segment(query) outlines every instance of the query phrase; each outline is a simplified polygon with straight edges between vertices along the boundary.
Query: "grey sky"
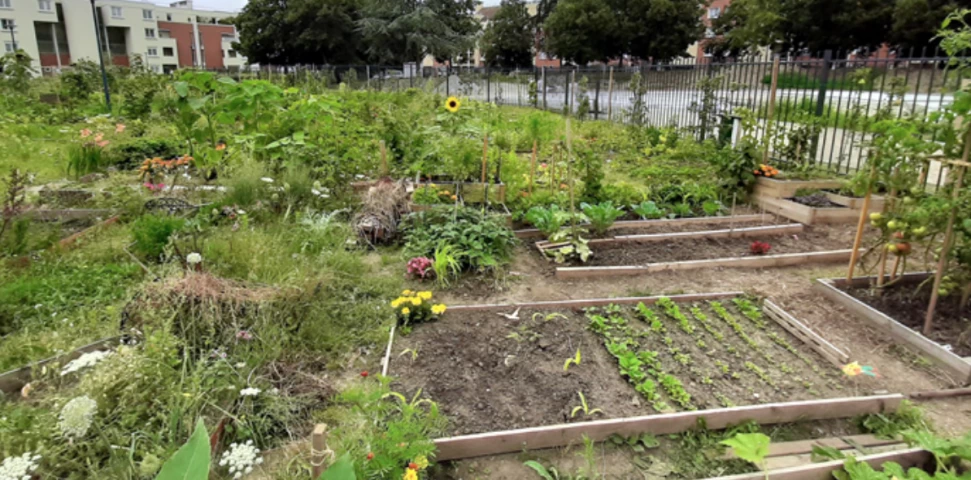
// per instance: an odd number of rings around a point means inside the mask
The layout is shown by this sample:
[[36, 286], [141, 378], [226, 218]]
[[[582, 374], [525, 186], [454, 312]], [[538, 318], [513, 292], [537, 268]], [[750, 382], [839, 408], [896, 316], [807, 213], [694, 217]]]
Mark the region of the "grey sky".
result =
[[[197, 8], [212, 10], [229, 11], [237, 11], [242, 9], [248, 1], [246, 0], [194, 0], [194, 3]], [[500, 0], [483, 0], [483, 5], [495, 5], [499, 4]], [[159, 4], [163, 2], [155, 2]]]

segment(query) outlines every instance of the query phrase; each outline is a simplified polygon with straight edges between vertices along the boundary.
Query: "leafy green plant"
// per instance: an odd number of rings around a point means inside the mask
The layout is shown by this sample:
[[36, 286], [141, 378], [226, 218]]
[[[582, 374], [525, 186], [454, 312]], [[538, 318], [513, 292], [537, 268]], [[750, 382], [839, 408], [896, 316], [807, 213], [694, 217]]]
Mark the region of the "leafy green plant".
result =
[[589, 241], [580, 237], [567, 240], [567, 245], [545, 249], [544, 252], [547, 256], [551, 256], [556, 263], [561, 264], [571, 260], [576, 259], [582, 262], [586, 262], [593, 254], [592, 250], [588, 246]]
[[602, 410], [598, 408], [590, 409], [585, 398], [585, 397], [581, 391], [577, 392], [581, 402], [581, 405], [577, 406], [572, 409], [570, 417], [573, 418], [580, 412], [582, 411], [585, 416], [590, 416], [594, 415], [598, 413], [603, 414]]
[[108, 162], [106, 153], [104, 148], [90, 142], [71, 146], [68, 151], [68, 156], [67, 173], [75, 178], [99, 171], [106, 167]]
[[613, 205], [612, 201], [607, 201], [599, 204], [594, 204], [582, 203], [581, 208], [584, 214], [589, 220], [591, 229], [594, 234], [599, 236], [603, 236], [616, 220], [624, 215], [624, 209]]
[[[435, 259], [437, 275], [439, 267], [448, 266], [450, 270], [457, 264], [460, 271], [487, 271], [501, 267], [510, 259], [517, 240], [502, 218], [484, 213], [478, 209], [467, 207], [452, 208], [440, 207], [431, 210], [412, 214], [405, 218], [402, 228], [405, 240], [404, 255], [408, 258], [426, 256]], [[446, 261], [442, 252], [446, 253], [455, 261]]]
[[771, 441], [769, 437], [761, 433], [738, 433], [734, 437], [722, 441], [721, 444], [731, 447], [734, 453], [737, 457], [754, 464], [761, 469], [766, 471], [766, 478], [769, 478], [768, 470], [765, 466], [765, 459], [769, 453], [769, 448]]
[[144, 215], [131, 224], [133, 241], [132, 250], [148, 258], [156, 260], [160, 258], [172, 235], [181, 230], [185, 224], [185, 220], [180, 218], [168, 216]]
[[156, 480], [205, 480], [209, 478], [211, 456], [209, 436], [201, 417], [197, 422], [194, 432], [187, 442], [161, 468]]
[[568, 371], [571, 364], [579, 366], [581, 361], [581, 352], [579, 347], [576, 352], [574, 357], [569, 358], [565, 361], [563, 369], [565, 373]]
[[640, 204], [631, 206], [633, 212], [639, 215], [643, 219], [648, 220], [661, 219], [666, 215], [666, 211], [658, 207], [656, 203], [652, 201], [645, 201]]
[[561, 229], [571, 220], [572, 216], [570, 212], [562, 209], [556, 204], [546, 207], [537, 206], [530, 209], [525, 216], [525, 220], [535, 227], [551, 241], [556, 241], [560, 239]]
[[456, 276], [460, 273], [461, 267], [460, 263], [453, 253], [452, 245], [443, 245], [434, 251], [434, 258], [432, 263], [432, 267], [435, 273], [436, 282], [443, 287], [447, 287], [450, 282], [450, 279]]

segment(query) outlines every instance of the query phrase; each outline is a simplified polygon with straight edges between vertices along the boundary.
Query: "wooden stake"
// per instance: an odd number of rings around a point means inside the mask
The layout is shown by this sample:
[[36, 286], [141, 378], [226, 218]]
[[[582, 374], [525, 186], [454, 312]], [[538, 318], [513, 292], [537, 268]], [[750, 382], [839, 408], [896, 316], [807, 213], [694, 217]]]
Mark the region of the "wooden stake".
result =
[[[962, 165], [958, 167], [958, 175], [953, 185], [952, 200], [953, 203], [949, 217], [944, 238], [944, 242], [939, 258], [929, 304], [924, 323], [923, 332], [925, 336], [929, 336], [932, 330], [933, 324], [933, 319], [939, 296], [939, 291], [947, 264], [949, 252], [952, 245], [954, 230], [954, 226], [957, 213], [957, 203], [963, 183], [966, 167]], [[967, 161], [971, 152], [971, 139], [967, 138], [966, 139], [963, 161]]]
[[612, 65], [609, 69], [608, 94], [608, 121], [612, 119], [612, 100], [613, 78], [613, 69]]
[[898, 255], [895, 260], [890, 277], [891, 282], [892, 281], [896, 279], [898, 270], [900, 266], [902, 257]]
[[[578, 238], [576, 226], [576, 210], [572, 172], [572, 164], [571, 160], [572, 154], [571, 129], [570, 115], [566, 117], [566, 133], [567, 155], [566, 161], [567, 165], [567, 177], [569, 196], [570, 196], [572, 235], [573, 240], [577, 240]], [[572, 76], [575, 78], [575, 71]]]
[[872, 194], [872, 186], [876, 172], [876, 165], [874, 164], [871, 169], [869, 177], [868, 186], [862, 207], [858, 223], [847, 274], [847, 281], [852, 280], [857, 260], [859, 255], [859, 251], [864, 231], [867, 214], [871, 200]]
[[481, 181], [483, 184], [486, 182], [487, 168], [488, 141], [488, 134], [484, 135], [483, 146], [482, 166], [481, 175]]
[[533, 144], [531, 164], [530, 170], [529, 187], [529, 193], [532, 194], [534, 181], [535, 172], [537, 156], [538, 145], [538, 141], [534, 140]]
[[311, 456], [312, 474], [314, 479], [318, 478], [325, 470], [328, 454], [332, 454], [326, 445], [327, 435], [327, 424], [317, 424], [313, 429], [311, 441], [312, 445]]
[[[776, 103], [776, 96], [777, 92], [780, 63], [780, 57], [778, 54], [774, 56], [772, 71], [772, 75], [769, 104], [767, 115], [767, 123], [765, 136], [768, 143], [772, 133], [773, 120]], [[767, 165], [769, 157], [769, 148], [767, 143], [766, 147], [763, 153], [763, 163]]]
[[549, 168], [550, 184], [550, 193], [553, 194], [555, 193], [555, 172], [556, 160], [560, 153], [559, 145], [554, 145], [554, 150], [553, 155], [550, 160]]
[[[880, 259], [880, 265], [877, 280], [877, 286], [882, 287], [884, 283], [884, 279], [886, 270], [887, 252], [886, 246], [885, 245], [881, 252]], [[892, 188], [889, 193], [888, 197], [884, 203], [882, 210], [882, 213], [886, 214], [889, 211], [894, 207], [894, 201], [896, 197], [896, 188]], [[896, 166], [893, 171], [892, 176], [896, 176], [898, 169]], [[899, 261], [899, 256], [896, 257]]]
[[381, 176], [385, 177], [389, 175], [387, 160], [387, 155], [386, 144], [384, 140], [381, 140], [380, 143], [381, 168]]

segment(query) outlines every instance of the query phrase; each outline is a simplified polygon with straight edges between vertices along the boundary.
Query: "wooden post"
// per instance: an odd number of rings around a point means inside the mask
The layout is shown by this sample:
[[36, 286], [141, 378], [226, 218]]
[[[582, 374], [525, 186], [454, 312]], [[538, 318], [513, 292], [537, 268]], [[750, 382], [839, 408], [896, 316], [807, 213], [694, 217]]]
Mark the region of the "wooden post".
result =
[[[877, 287], [882, 287], [884, 283], [884, 279], [886, 271], [887, 251], [886, 244], [881, 252], [880, 258], [880, 262], [877, 280]], [[885, 214], [893, 208], [896, 195], [896, 189], [892, 188], [889, 193], [888, 197], [884, 203], [882, 211]], [[895, 166], [892, 176], [896, 175], [898, 170]], [[897, 258], [898, 262], [900, 258], [898, 254]], [[895, 264], [894, 271], [897, 269]]]
[[872, 194], [872, 186], [876, 172], [876, 165], [871, 166], [867, 189], [858, 223], [847, 274], [847, 281], [852, 280], [857, 260], [859, 255], [859, 251], [864, 231], [867, 214], [871, 200]]
[[[931, 291], [931, 297], [924, 323], [923, 332], [925, 336], [929, 336], [931, 332], [933, 324], [933, 319], [939, 296], [939, 291], [947, 264], [949, 252], [953, 240], [954, 228], [957, 212], [957, 203], [963, 183], [966, 167], [963, 163], [958, 167], [958, 175], [953, 184], [952, 201], [953, 202], [946, 229], [944, 239], [944, 243], [941, 250], [935, 275], [933, 287]], [[966, 163], [971, 152], [971, 142], [966, 138], [963, 158], [963, 162]]]
[[780, 57], [777, 53], [774, 57], [771, 78], [771, 84], [770, 95], [767, 118], [767, 123], [765, 135], [766, 141], [766, 147], [763, 153], [763, 164], [767, 164], [769, 157], [769, 147], [772, 131], [774, 112], [776, 104], [776, 100], [780, 62]]
[[483, 153], [482, 160], [481, 181], [483, 184], [486, 182], [487, 168], [488, 140], [488, 134], [486, 134], [483, 141]]
[[529, 185], [529, 193], [532, 194], [535, 174], [536, 162], [537, 159], [538, 141], [534, 140], [533, 144], [531, 164], [530, 170]]
[[381, 174], [383, 178], [389, 175], [387, 160], [387, 155], [386, 144], [384, 140], [381, 140], [380, 143], [381, 169]]
[[608, 118], [607, 116], [608, 121], [612, 119], [612, 101], [613, 79], [613, 65], [609, 69], [608, 95]]
[[326, 444], [327, 436], [327, 424], [316, 424], [312, 433], [311, 444], [311, 457], [312, 475], [315, 480], [323, 473], [326, 467], [327, 456], [330, 452]]

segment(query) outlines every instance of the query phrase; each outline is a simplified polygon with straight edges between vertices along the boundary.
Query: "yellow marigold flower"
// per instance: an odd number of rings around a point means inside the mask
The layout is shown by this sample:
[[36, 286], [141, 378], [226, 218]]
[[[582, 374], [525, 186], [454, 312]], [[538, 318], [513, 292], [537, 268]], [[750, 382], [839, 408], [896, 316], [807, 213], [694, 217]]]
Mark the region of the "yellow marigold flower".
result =
[[454, 113], [458, 111], [460, 107], [460, 102], [457, 97], [451, 96], [446, 101], [446, 109], [450, 112]]
[[424, 470], [425, 469], [429, 466], [429, 462], [426, 456], [422, 455], [420, 455], [415, 458], [414, 463], [418, 466], [420, 470]]
[[416, 470], [408, 469], [407, 469], [403, 477], [402, 476], [403, 480], [418, 480], [418, 475]]
[[431, 291], [424, 291], [422, 292], [418, 292], [417, 296], [423, 300], [429, 300], [431, 299], [433, 295]]
[[410, 290], [404, 290], [402, 293], [403, 296], [410, 296], [414, 294], [414, 292]]
[[420, 306], [422, 303], [422, 299], [419, 297], [412, 297], [410, 300], [413, 306]]
[[446, 305], [442, 304], [436, 304], [438, 305], [433, 305], [431, 309], [432, 313], [436, 315], [439, 315], [445, 312], [447, 308]]
[[406, 316], [410, 314], [410, 309], [407, 307], [406, 307], [401, 310], [401, 313]]

